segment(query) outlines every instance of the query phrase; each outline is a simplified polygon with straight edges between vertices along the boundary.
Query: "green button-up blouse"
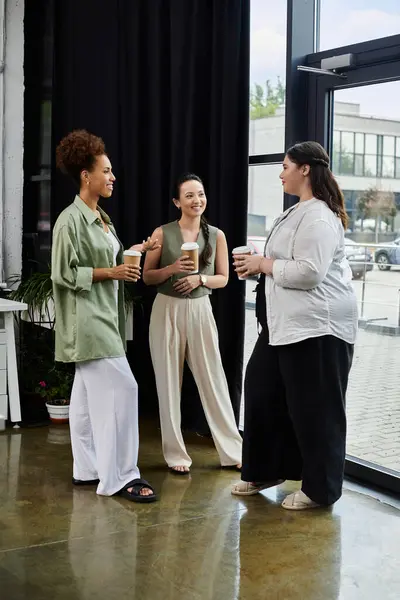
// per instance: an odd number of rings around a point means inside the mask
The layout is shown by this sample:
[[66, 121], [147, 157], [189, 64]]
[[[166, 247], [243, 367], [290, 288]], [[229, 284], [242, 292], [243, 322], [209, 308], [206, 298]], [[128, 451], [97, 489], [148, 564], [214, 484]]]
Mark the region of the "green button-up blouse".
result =
[[[123, 282], [119, 281], [117, 306], [113, 280], [93, 282], [93, 268], [111, 268], [114, 263], [114, 255], [112, 243], [105, 234], [101, 221], [79, 196], [75, 196], [75, 201], [62, 212], [56, 222], [53, 232], [51, 271], [55, 309], [55, 360], [63, 362], [76, 362], [104, 358], [125, 356], [125, 319]], [[105, 222], [116, 237], [116, 233], [108, 215], [99, 209]], [[116, 261], [118, 265], [123, 262], [123, 248], [121, 242]]]

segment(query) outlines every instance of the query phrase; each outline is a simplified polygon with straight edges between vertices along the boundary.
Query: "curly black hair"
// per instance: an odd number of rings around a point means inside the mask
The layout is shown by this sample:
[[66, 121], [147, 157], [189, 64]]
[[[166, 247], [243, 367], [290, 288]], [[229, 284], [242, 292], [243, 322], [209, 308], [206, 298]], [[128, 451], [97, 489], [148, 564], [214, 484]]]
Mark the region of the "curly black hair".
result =
[[73, 131], [63, 138], [58, 145], [56, 151], [56, 165], [63, 173], [69, 175], [79, 188], [81, 183], [80, 178], [82, 170], [92, 170], [98, 156], [106, 155], [106, 151], [104, 141], [99, 137], [83, 129]]

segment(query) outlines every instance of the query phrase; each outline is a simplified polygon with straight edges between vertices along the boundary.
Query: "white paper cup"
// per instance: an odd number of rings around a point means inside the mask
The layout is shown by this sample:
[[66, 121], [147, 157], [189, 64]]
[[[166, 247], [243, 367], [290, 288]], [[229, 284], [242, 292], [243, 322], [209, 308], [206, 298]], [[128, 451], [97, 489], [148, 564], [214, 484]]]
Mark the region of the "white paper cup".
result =
[[187, 256], [191, 259], [194, 264], [194, 270], [188, 273], [188, 275], [195, 274], [199, 273], [199, 245], [195, 242], [189, 242], [182, 244], [181, 249], [182, 256]]
[[[252, 253], [251, 249], [247, 246], [239, 246], [241, 247], [237, 247], [232, 250], [232, 254], [233, 256], [238, 255], [251, 255]], [[246, 280], [247, 278], [243, 276], [238, 276], [239, 280]]]
[[124, 263], [127, 264], [131, 265], [140, 266], [141, 258], [142, 255], [140, 251], [132, 250], [126, 250], [123, 255], [124, 257]]

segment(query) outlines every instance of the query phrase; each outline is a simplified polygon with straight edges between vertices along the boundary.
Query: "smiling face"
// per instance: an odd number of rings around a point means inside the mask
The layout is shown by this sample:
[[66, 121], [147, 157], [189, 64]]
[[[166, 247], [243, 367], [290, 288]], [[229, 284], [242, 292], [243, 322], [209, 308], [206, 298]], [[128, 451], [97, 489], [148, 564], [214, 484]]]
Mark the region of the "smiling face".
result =
[[84, 189], [89, 189], [91, 194], [105, 198], [109, 198], [112, 194], [113, 190], [113, 185], [116, 179], [112, 171], [112, 167], [108, 156], [104, 154], [97, 157], [92, 170], [91, 171], [85, 170], [81, 171], [81, 187]]
[[201, 216], [206, 209], [207, 201], [203, 185], [199, 182], [195, 180], [189, 180], [181, 184], [179, 199], [174, 199], [174, 202], [177, 207], [181, 209], [182, 214], [190, 218]]
[[279, 177], [280, 177], [285, 193], [297, 196], [300, 196], [305, 184], [309, 177], [310, 169], [309, 165], [305, 165], [299, 166], [286, 155], [283, 164], [283, 169]]

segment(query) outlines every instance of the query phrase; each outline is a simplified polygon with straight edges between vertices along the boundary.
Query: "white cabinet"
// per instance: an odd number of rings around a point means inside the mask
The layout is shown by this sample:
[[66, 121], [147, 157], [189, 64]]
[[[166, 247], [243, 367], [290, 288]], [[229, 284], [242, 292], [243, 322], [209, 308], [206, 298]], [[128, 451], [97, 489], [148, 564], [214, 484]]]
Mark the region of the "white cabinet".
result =
[[15, 345], [14, 320], [14, 312], [24, 311], [28, 308], [26, 304], [12, 301], [4, 299], [0, 299], [0, 430], [4, 419], [8, 419], [8, 407], [10, 407], [10, 420], [15, 423], [21, 422], [21, 415], [19, 391], [17, 365]]

